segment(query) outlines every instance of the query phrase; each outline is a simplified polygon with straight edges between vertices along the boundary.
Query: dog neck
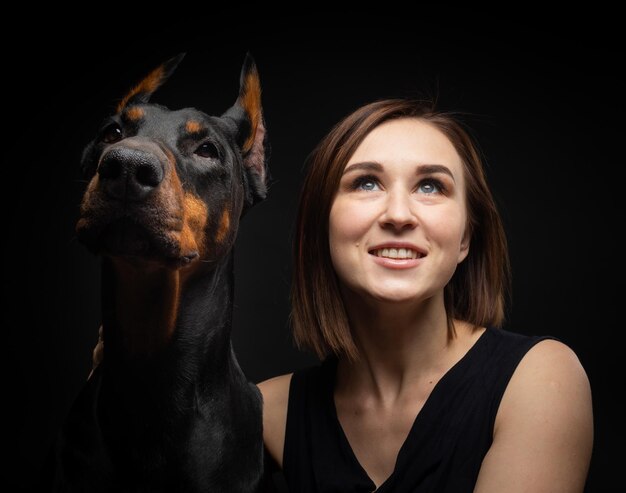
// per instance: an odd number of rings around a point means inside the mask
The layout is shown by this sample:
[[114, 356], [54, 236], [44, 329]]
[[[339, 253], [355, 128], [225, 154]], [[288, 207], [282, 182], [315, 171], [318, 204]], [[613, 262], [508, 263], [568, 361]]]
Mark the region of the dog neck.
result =
[[103, 294], [104, 326], [107, 344], [116, 355], [125, 359], [144, 359], [156, 354], [166, 347], [171, 340], [175, 330], [181, 291], [180, 273], [161, 267], [139, 265], [120, 259], [105, 259], [103, 270]]
[[102, 280], [102, 299], [104, 343], [104, 359], [107, 367], [120, 366], [125, 374], [144, 371], [153, 373], [155, 366], [166, 368], [170, 376], [174, 370], [169, 364], [185, 365], [192, 361], [198, 362], [198, 369], [210, 361], [212, 366], [225, 363], [229, 351], [232, 318], [233, 282], [232, 252], [219, 262], [190, 271], [134, 264], [127, 261], [107, 258], [103, 259]]
[[[233, 250], [224, 259], [191, 274], [179, 271], [134, 271], [121, 268], [109, 259], [104, 262], [102, 276], [104, 351], [103, 361], [94, 376], [98, 389], [97, 418], [102, 439], [120, 467], [128, 467], [129, 477], [139, 471], [149, 471], [150, 481], [161, 482], [166, 462], [178, 460], [184, 456], [192, 462], [198, 459], [190, 456], [184, 437], [193, 431], [190, 427], [202, 415], [201, 423], [216, 423], [235, 419], [229, 412], [238, 405], [255, 405], [248, 400], [249, 385], [232, 352], [230, 337], [232, 320], [233, 280]], [[203, 446], [208, 450], [218, 445], [210, 430], [201, 432]], [[238, 421], [234, 426], [249, 426]]]

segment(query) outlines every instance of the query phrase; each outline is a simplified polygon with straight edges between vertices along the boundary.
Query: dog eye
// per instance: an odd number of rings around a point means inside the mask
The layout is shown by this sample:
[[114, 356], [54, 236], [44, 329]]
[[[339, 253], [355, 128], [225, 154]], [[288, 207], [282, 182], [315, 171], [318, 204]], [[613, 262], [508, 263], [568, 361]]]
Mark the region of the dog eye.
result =
[[120, 127], [117, 123], [112, 123], [106, 127], [102, 133], [102, 141], [109, 143], [114, 143], [122, 139], [123, 135], [122, 131]]
[[195, 154], [199, 155], [200, 157], [217, 159], [219, 156], [219, 154], [216, 146], [210, 142], [205, 142], [198, 147], [195, 151]]

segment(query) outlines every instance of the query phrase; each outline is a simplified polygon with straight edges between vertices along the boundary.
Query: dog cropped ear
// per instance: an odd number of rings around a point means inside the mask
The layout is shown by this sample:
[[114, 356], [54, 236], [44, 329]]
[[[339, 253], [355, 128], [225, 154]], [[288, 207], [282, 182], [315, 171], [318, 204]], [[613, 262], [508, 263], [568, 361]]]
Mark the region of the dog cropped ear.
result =
[[248, 53], [244, 61], [240, 78], [240, 87], [239, 96], [236, 102], [222, 117], [232, 119], [237, 127], [237, 142], [241, 150], [249, 187], [249, 196], [251, 205], [265, 198], [267, 190], [267, 182], [268, 176], [267, 163], [269, 152], [269, 147], [261, 103], [261, 89], [259, 75], [253, 57]]
[[152, 95], [172, 74], [185, 55], [185, 53], [182, 53], [168, 60], [148, 74], [145, 78], [129, 91], [117, 106], [117, 113], [121, 112], [124, 108], [132, 104], [136, 104], [147, 103]]

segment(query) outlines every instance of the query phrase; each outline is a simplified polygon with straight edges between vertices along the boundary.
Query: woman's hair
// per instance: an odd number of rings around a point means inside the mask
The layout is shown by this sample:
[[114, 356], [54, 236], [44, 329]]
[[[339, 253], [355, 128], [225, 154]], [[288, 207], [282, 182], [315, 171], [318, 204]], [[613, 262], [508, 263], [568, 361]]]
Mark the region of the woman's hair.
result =
[[300, 197], [293, 248], [294, 262], [291, 295], [292, 308], [291, 315], [295, 341], [299, 347], [311, 349], [322, 359], [331, 353], [356, 358], [358, 353], [350, 328], [347, 314], [340, 292], [338, 279], [332, 264], [329, 245], [329, 220], [330, 210], [346, 164], [364, 139], [372, 130], [387, 121], [404, 118], [416, 118], [432, 125], [447, 137], [462, 160], [466, 185], [466, 201], [470, 239], [470, 248], [467, 258], [458, 265], [452, 278], [444, 289], [444, 300], [448, 324], [449, 335], [453, 336], [453, 319], [460, 319], [478, 326], [500, 326], [504, 318], [505, 298], [509, 291], [510, 269], [505, 233], [494, 200], [486, 181], [483, 165], [478, 151], [472, 139], [463, 126], [452, 114], [436, 111], [432, 103], [412, 100], [390, 99], [375, 102], [359, 108], [336, 125], [314, 150], [307, 160], [307, 172]]

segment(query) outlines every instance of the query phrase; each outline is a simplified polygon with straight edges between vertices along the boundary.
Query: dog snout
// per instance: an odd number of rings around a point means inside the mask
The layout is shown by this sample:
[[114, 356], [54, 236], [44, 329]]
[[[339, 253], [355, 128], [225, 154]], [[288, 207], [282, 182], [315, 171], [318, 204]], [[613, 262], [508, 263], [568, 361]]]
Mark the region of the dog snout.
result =
[[98, 168], [98, 173], [101, 184], [105, 193], [112, 198], [120, 200], [137, 201], [145, 199], [151, 192], [157, 188], [164, 178], [165, 172], [163, 163], [153, 154], [140, 149], [118, 147], [107, 152], [103, 157]]

